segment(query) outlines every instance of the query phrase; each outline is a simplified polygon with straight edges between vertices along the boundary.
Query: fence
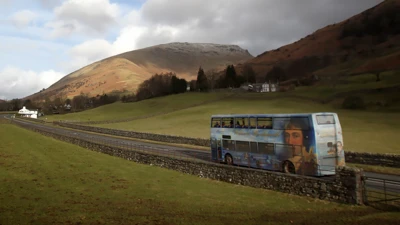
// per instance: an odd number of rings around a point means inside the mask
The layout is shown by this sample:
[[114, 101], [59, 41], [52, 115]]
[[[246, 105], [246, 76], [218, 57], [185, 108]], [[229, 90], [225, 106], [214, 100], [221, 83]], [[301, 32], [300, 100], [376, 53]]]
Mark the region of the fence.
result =
[[366, 177], [366, 203], [372, 206], [380, 207], [389, 208], [397, 210], [400, 210], [400, 180], [393, 180], [374, 177]]

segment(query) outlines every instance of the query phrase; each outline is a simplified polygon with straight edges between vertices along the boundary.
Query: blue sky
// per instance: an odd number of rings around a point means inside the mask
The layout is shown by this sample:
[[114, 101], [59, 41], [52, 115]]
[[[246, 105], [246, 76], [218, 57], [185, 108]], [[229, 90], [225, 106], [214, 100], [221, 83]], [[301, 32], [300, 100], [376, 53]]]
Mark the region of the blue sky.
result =
[[154, 45], [171, 42], [203, 42], [225, 44], [237, 44], [255, 56], [263, 52], [295, 41], [327, 25], [339, 22], [363, 11], [383, 1], [380, 0], [278, 0], [190, 0], [184, 1], [172, 0], [10, 0], [0, 0], [0, 99], [22, 98], [49, 86], [69, 73], [98, 60], [120, 53]]

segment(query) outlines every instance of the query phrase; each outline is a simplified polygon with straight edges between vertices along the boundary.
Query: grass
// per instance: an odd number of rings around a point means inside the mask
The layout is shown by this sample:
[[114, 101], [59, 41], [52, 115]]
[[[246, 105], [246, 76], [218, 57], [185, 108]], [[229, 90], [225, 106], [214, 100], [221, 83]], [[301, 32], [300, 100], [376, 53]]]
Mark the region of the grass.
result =
[[209, 119], [212, 114], [227, 113], [287, 113], [329, 111], [338, 112], [344, 133], [345, 149], [360, 152], [391, 153], [399, 154], [400, 150], [397, 146], [396, 141], [397, 135], [400, 131], [400, 100], [396, 93], [367, 93], [363, 96], [369, 104], [382, 99], [394, 104], [389, 107], [370, 107], [371, 109], [362, 111], [344, 110], [338, 107], [343, 97], [329, 104], [321, 104], [314, 100], [330, 97], [335, 94], [351, 91], [371, 90], [380, 87], [388, 87], [400, 84], [400, 76], [399, 71], [389, 71], [381, 74], [381, 81], [376, 83], [374, 74], [362, 74], [354, 76], [341, 77], [335, 89], [328, 84], [324, 84], [314, 87], [299, 87], [295, 91], [280, 93], [244, 93], [218, 101], [194, 107], [189, 106], [208, 100], [214, 100], [220, 97], [221, 93], [187, 93], [152, 99], [134, 103], [117, 103], [82, 112], [63, 115], [50, 116], [48, 121], [61, 119], [86, 121], [91, 120], [121, 119], [144, 115], [151, 115], [155, 113], [172, 112], [168, 114], [126, 122], [107, 124], [100, 124], [96, 126], [118, 129], [185, 136], [192, 137], [209, 138]]
[[61, 224], [218, 224], [335, 224], [343, 223], [350, 224], [397, 224], [400, 219], [399, 213], [383, 212], [364, 206], [354, 206], [334, 203], [276, 192], [229, 184], [196, 177], [161, 168], [133, 163], [122, 159], [91, 151], [37, 134], [12, 125], [1, 125], [0, 130], [0, 179], [2, 183], [0, 187], [0, 224], [46, 224], [50, 223]]
[[212, 114], [235, 113], [297, 113], [306, 112], [329, 111], [337, 112], [343, 129], [345, 149], [360, 152], [391, 153], [395, 153], [400, 154], [400, 150], [397, 143], [397, 137], [400, 132], [400, 115], [396, 113], [370, 112], [336, 109], [329, 105], [319, 104], [304, 100], [283, 98], [284, 99], [265, 100], [256, 98], [247, 94], [243, 95], [217, 102], [190, 108], [172, 113], [123, 123], [106, 124], [94, 125], [96, 126], [117, 129], [183, 136], [205, 138], [209, 138], [210, 132], [210, 117]]
[[43, 119], [47, 119], [47, 121], [62, 120], [85, 121], [95, 121], [112, 120], [124, 118], [130, 118], [152, 114], [173, 111], [188, 107], [208, 101], [216, 100], [229, 94], [230, 93], [209, 93], [205, 94], [199, 93], [186, 93], [151, 99], [134, 103], [126, 103], [118, 102], [111, 104], [77, 113], [72, 113], [60, 115], [50, 115], [40, 118]]
[[[336, 74], [331, 77], [335, 77], [332, 79], [322, 77], [323, 80], [321, 85], [311, 87], [309, 86], [297, 87], [295, 91], [290, 93], [300, 96], [308, 97], [313, 98], [320, 100], [327, 99], [337, 94], [340, 94], [348, 92], [361, 91], [367, 91], [380, 88], [387, 88], [396, 86], [400, 86], [400, 71], [388, 71], [380, 74], [381, 81], [376, 82], [376, 74], [362, 74], [354, 76], [344, 76], [339, 78], [335, 78]], [[385, 95], [384, 98], [388, 97], [388, 95]], [[337, 83], [334, 87], [333, 83]]]
[[400, 175], [400, 168], [391, 167], [387, 167], [370, 165], [362, 164], [350, 163], [346, 163], [346, 166], [360, 168], [367, 172], [371, 172], [387, 174], [394, 175]]
[[0, 111], [0, 114], [12, 114], [19, 113], [17, 111]]

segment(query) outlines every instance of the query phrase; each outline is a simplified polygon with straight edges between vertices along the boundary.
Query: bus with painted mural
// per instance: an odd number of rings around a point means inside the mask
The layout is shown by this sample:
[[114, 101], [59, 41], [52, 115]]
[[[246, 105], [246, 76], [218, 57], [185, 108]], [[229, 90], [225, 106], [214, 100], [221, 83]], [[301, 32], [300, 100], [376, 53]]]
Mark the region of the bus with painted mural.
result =
[[337, 114], [329, 112], [321, 112], [317, 113], [281, 114], [235, 114], [211, 115], [211, 157], [213, 161], [233, 165], [244, 166], [261, 169], [311, 176], [322, 176], [335, 174], [335, 166], [345, 166], [345, 159], [343, 147], [343, 138], [341, 125]]

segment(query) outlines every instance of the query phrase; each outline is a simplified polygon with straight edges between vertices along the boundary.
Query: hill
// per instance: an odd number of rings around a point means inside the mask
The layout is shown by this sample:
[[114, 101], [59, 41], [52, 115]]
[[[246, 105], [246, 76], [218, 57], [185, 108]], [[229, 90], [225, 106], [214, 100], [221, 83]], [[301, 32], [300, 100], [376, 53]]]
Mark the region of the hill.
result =
[[[323, 76], [328, 75], [328, 76], [340, 74], [357, 74], [371, 72], [391, 70], [400, 68], [400, 0], [387, 0], [371, 8], [340, 23], [327, 26], [295, 42], [273, 50], [267, 51], [249, 60], [245, 63], [251, 66], [255, 71], [259, 80], [263, 81], [266, 75], [274, 66], [282, 68], [285, 72], [285, 79], [290, 79], [304, 77], [314, 74]], [[238, 64], [236, 69], [240, 72], [243, 68], [243, 64]]]
[[206, 70], [214, 68], [223, 68], [227, 65], [245, 61], [253, 57], [248, 51], [243, 49], [236, 45], [226, 45], [206, 43], [185, 43], [173, 42], [175, 43], [162, 44], [124, 53], [107, 58], [91, 64], [67, 75], [47, 89], [26, 97], [23, 99], [42, 100], [48, 97], [60, 97], [71, 98], [82, 93], [86, 93], [90, 96], [116, 91], [120, 92], [125, 91], [133, 91], [140, 83], [156, 73], [171, 72], [176, 73], [178, 77], [188, 79], [196, 79], [198, 68], [201, 67]]

